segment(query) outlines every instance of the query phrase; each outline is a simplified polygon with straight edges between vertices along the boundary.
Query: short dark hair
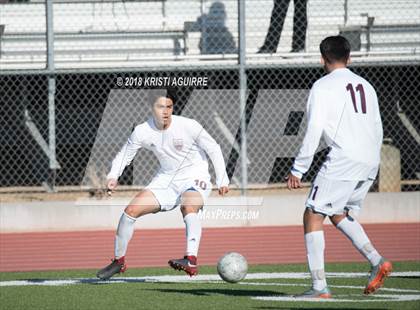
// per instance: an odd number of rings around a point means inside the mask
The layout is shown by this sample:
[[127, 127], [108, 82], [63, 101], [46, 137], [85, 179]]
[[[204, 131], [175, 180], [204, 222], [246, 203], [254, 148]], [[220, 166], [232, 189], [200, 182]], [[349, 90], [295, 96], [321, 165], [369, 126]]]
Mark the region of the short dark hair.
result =
[[326, 38], [321, 42], [320, 47], [320, 51], [322, 56], [326, 62], [330, 63], [334, 63], [339, 62], [346, 63], [349, 57], [351, 48], [349, 41], [343, 36], [338, 35], [336, 36], [330, 36]]
[[176, 102], [176, 90], [172, 88], [168, 88], [166, 89], [157, 89], [149, 90], [148, 92], [149, 102], [152, 106], [155, 103], [158, 98], [165, 98], [170, 99], [173, 103], [174, 105]]
[[173, 104], [175, 104], [177, 99], [176, 89], [174, 88], [168, 88], [167, 87], [166, 92], [165, 98], [167, 98], [171, 100], [172, 100]]

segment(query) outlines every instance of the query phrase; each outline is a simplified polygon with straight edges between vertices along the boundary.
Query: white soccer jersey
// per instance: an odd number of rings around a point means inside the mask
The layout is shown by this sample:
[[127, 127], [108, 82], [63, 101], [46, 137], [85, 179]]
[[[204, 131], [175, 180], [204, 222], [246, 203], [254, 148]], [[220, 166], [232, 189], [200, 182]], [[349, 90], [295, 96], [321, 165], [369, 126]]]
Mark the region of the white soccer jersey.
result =
[[380, 150], [383, 136], [382, 125], [376, 92], [370, 83], [346, 68], [332, 70], [332, 72], [315, 82], [310, 92], [307, 105], [308, 125], [302, 145], [293, 165], [292, 172], [295, 176], [300, 177], [308, 171], [322, 136], [330, 149], [326, 160], [319, 171], [319, 175], [329, 179], [342, 180], [363, 180], [375, 178], [377, 173], [380, 160]]
[[152, 151], [159, 160], [160, 166], [159, 174], [174, 175], [174, 180], [192, 177], [209, 176], [207, 154], [210, 158], [214, 167], [216, 175], [216, 183], [218, 187], [227, 186], [229, 182], [221, 149], [219, 145], [197, 121], [184, 117], [173, 115], [170, 127], [164, 130], [160, 130], [156, 127], [152, 117], [145, 122], [136, 127], [127, 142], [116, 156], [112, 163], [112, 167], [107, 179], [113, 178], [117, 179], [122, 173], [125, 167], [130, 164], [139, 149], [143, 147]]

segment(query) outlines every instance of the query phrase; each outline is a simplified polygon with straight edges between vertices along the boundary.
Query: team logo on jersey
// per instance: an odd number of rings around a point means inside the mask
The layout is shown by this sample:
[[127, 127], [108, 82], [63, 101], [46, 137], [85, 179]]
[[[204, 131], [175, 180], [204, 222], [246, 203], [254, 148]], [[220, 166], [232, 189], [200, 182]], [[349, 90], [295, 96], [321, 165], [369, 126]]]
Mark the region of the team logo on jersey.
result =
[[183, 140], [181, 139], [173, 139], [173, 143], [176, 150], [181, 151], [183, 147]]

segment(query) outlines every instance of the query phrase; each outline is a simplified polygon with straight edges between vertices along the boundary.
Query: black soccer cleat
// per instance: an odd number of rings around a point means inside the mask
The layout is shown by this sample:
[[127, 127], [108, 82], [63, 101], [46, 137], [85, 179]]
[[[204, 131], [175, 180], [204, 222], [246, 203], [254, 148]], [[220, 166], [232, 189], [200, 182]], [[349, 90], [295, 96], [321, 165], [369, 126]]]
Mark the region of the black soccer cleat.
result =
[[111, 264], [98, 271], [96, 275], [99, 279], [103, 280], [107, 280], [117, 273], [121, 273], [125, 272], [127, 268], [125, 264], [124, 257], [120, 257], [122, 258], [112, 260]]
[[169, 266], [176, 270], [182, 271], [186, 272], [189, 276], [194, 276], [198, 274], [198, 270], [197, 259], [195, 256], [184, 256], [184, 258], [180, 259], [173, 259], [168, 261]]

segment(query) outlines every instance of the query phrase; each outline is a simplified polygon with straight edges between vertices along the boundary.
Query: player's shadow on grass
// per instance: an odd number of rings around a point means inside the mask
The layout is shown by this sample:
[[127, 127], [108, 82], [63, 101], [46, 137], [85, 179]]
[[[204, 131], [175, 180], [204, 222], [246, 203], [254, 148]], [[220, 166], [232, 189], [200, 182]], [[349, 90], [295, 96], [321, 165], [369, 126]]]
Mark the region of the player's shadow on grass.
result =
[[19, 281], [26, 281], [30, 283], [44, 283], [44, 282], [53, 280], [55, 279], [45, 279], [37, 278], [34, 278], [30, 279], [23, 279]]
[[[323, 307], [317, 306], [312, 308], [310, 307], [301, 307], [301, 303], [300, 301], [295, 304], [297, 305], [293, 305], [285, 307], [280, 307], [276, 306], [272, 307], [267, 306], [259, 307], [254, 307], [253, 309], [271, 310], [274, 309], [294, 309], [307, 310], [311, 310], [318, 309], [316, 310], [325, 309], [336, 309], [338, 308], [330, 307]], [[341, 307], [338, 309], [343, 310], [359, 310], [362, 308], [341, 308]], [[374, 308], [377, 310], [388, 310], [385, 308]]]
[[184, 289], [181, 290], [177, 289], [148, 289], [154, 291], [158, 291], [162, 293], [173, 293], [188, 294], [196, 296], [207, 296], [219, 294], [220, 295], [233, 296], [237, 297], [244, 296], [274, 296], [272, 295], [279, 296], [283, 296], [287, 294], [281, 292], [275, 291], [252, 290], [238, 289], [233, 288], [231, 289], [190, 289], [192, 290]]
[[392, 278], [407, 279], [420, 279], [420, 276], [396, 276], [392, 275]]
[[[40, 284], [47, 283], [53, 281], [63, 281], [70, 280], [68, 281], [73, 281], [75, 282], [71, 284], [82, 284], [101, 285], [117, 283], [152, 283], [154, 282], [146, 278], [144, 279], [140, 278], [136, 279], [131, 279], [123, 278], [119, 279], [118, 277], [107, 280], [103, 280], [95, 278], [65, 279], [54, 279], [50, 278], [50, 279], [47, 278], [43, 279], [41, 278], [23, 279], [23, 281], [28, 281], [26, 282]], [[158, 282], [161, 283], [165, 283], [163, 282]]]

